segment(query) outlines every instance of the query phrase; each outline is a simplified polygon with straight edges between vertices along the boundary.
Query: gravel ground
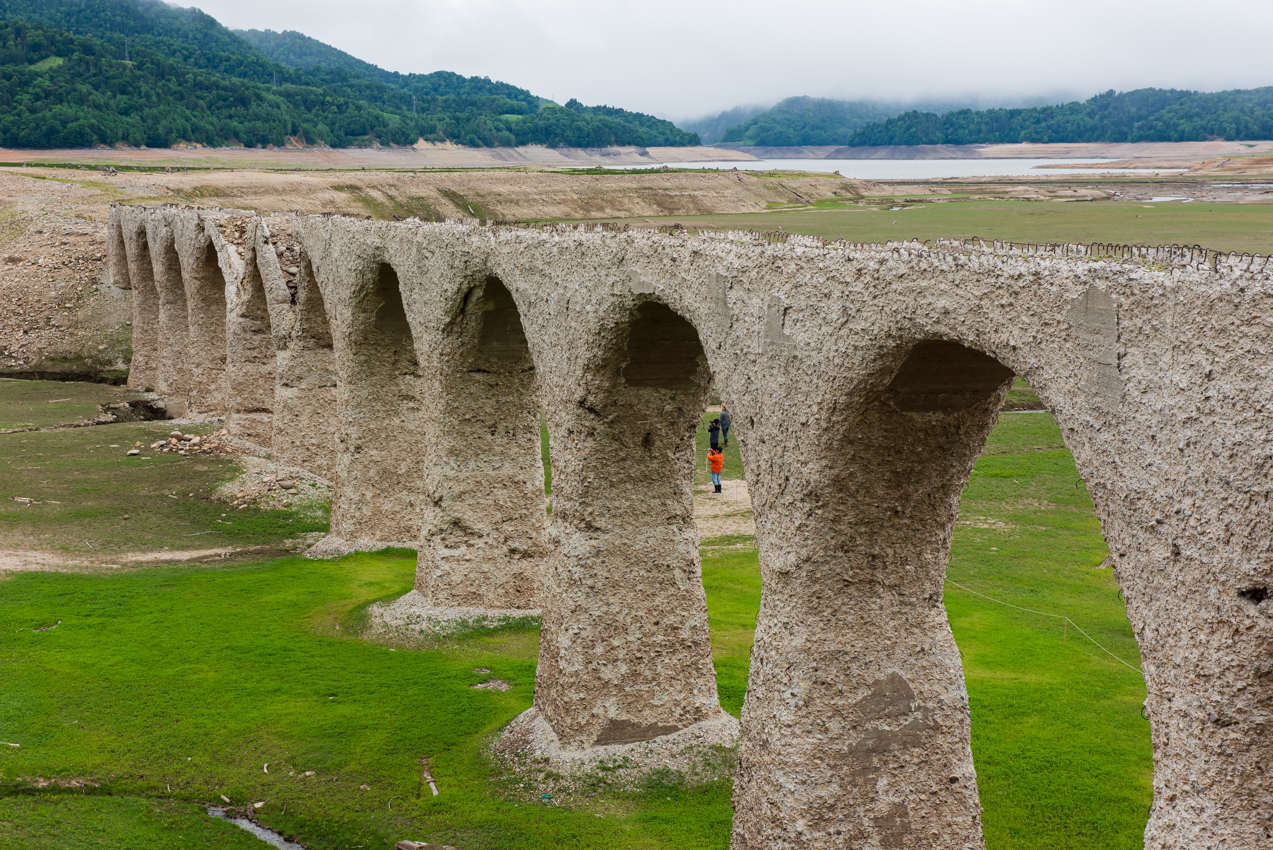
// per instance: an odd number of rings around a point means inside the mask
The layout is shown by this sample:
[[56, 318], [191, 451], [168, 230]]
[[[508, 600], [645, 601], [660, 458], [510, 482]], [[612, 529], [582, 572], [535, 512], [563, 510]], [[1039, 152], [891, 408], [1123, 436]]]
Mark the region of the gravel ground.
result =
[[285, 466], [253, 455], [242, 455], [239, 460], [241, 471], [237, 477], [219, 487], [213, 496], [237, 509], [253, 506], [268, 509], [291, 509], [305, 511], [322, 512], [331, 504], [331, 482], [296, 467]]

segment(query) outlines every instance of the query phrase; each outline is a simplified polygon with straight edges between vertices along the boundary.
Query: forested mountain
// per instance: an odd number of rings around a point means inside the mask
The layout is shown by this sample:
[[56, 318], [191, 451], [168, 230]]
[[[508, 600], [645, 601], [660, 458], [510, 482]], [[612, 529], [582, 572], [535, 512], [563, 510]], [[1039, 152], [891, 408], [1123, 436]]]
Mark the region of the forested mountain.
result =
[[1150, 88], [1120, 93], [1109, 91], [1085, 101], [1021, 109], [958, 110], [939, 115], [932, 112], [911, 111], [858, 130], [847, 140], [850, 145], [880, 146], [885, 145], [1078, 142], [1198, 141], [1214, 138], [1234, 140], [1273, 140], [1273, 87], [1208, 93]]
[[680, 126], [688, 131], [698, 133], [704, 145], [711, 145], [721, 141], [727, 131], [731, 128], [744, 123], [758, 115], [767, 111], [770, 107], [759, 105], [741, 105], [715, 114], [678, 122]]
[[1045, 98], [1014, 99], [1006, 104], [998, 99], [964, 98], [957, 100], [932, 100], [915, 102], [855, 101], [807, 97], [792, 97], [782, 101], [770, 109], [724, 131], [720, 139], [721, 143], [764, 146], [846, 145], [855, 131], [909, 111], [930, 111], [940, 115], [951, 110], [1005, 105], [1027, 107], [1049, 103]]
[[777, 146], [820, 145], [843, 145], [854, 131], [873, 122], [884, 120], [903, 111], [903, 107], [878, 102], [860, 101], [853, 102], [811, 97], [792, 97], [784, 100], [769, 110], [725, 131], [721, 142], [748, 145]]
[[343, 146], [375, 143], [410, 144], [420, 139], [484, 146], [528, 144], [583, 146], [696, 144], [699, 138], [651, 116], [608, 107], [586, 107], [573, 100], [561, 107], [508, 84], [450, 74], [398, 75], [361, 63], [375, 72], [371, 78], [352, 71], [349, 62], [298, 67], [279, 62], [198, 10], [177, 8], [155, 0], [0, 0], [0, 146], [37, 148], [124, 144], [166, 147], [177, 143], [283, 145], [289, 140]]
[[271, 30], [238, 30], [232, 31], [273, 60], [295, 68], [311, 70], [321, 67], [345, 70], [354, 75], [399, 89], [403, 89], [419, 96], [501, 97], [522, 102], [536, 108], [544, 101], [525, 89], [483, 77], [468, 77], [444, 71], [427, 74], [403, 74], [386, 70], [296, 31], [275, 32]]

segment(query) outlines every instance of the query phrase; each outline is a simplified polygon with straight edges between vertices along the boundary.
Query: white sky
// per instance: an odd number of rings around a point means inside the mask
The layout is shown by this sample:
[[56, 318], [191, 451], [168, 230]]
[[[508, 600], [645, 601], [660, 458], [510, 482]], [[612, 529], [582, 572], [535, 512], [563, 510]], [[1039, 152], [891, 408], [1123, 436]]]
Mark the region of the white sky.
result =
[[1154, 86], [1211, 90], [1273, 86], [1273, 1], [1234, 0], [1221, 6], [1197, 0], [1073, 0], [1031, 3], [1008, 0], [778, 0], [646, 0], [643, 4], [562, 0], [181, 0], [180, 5], [196, 5], [230, 27], [299, 31], [387, 69], [408, 72], [451, 71], [507, 81], [563, 103], [572, 96], [589, 105], [604, 103], [675, 119], [698, 117], [744, 103], [770, 103], [791, 95], [908, 100], [923, 97], [1068, 95], [1086, 97], [1104, 90]]

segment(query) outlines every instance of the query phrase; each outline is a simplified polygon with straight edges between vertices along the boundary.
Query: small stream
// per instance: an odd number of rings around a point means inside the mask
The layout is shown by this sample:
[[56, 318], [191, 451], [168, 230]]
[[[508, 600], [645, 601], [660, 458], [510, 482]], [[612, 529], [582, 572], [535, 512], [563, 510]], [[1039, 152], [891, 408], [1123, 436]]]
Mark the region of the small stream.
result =
[[207, 812], [209, 816], [225, 820], [251, 833], [266, 843], [281, 850], [307, 850], [302, 845], [288, 841], [280, 834], [257, 824], [245, 818], [232, 816], [222, 809], [208, 806]]

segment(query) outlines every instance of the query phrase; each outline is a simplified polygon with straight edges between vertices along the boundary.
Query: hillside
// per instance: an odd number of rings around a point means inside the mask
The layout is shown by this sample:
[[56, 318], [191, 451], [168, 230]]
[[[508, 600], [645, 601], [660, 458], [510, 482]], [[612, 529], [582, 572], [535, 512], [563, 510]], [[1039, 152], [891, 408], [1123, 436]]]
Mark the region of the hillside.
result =
[[281, 146], [290, 142], [338, 147], [379, 143], [405, 145], [422, 140], [476, 146], [547, 145], [552, 146], [697, 145], [698, 137], [651, 116], [603, 106], [586, 107], [573, 100], [562, 108], [509, 84], [451, 74], [399, 75], [376, 68], [298, 34], [299, 38], [352, 60], [299, 67], [277, 61], [199, 10], [176, 8], [155, 0], [0, 0], [0, 146], [32, 148], [126, 145], [169, 146], [177, 144]]
[[720, 141], [724, 143], [761, 146], [843, 145], [854, 131], [873, 122], [880, 121], [900, 113], [902, 108], [883, 103], [867, 101], [843, 101], [823, 98], [803, 97], [791, 97], [782, 101], [771, 109], [725, 131]]
[[1231, 141], [1273, 139], [1273, 87], [1208, 93], [1150, 88], [1120, 93], [1109, 91], [1085, 101], [1020, 109], [957, 110], [940, 115], [933, 112], [913, 111], [858, 129], [846, 144], [858, 146], [1016, 143], [1134, 142], [1201, 141], [1220, 137]]
[[[272, 60], [294, 68], [313, 71], [320, 68], [339, 69], [361, 78], [409, 92], [419, 97], [451, 96], [462, 97], [499, 97], [520, 102], [537, 109], [542, 103], [550, 103], [517, 86], [483, 77], [466, 77], [451, 72], [439, 71], [427, 74], [403, 74], [383, 69], [297, 31], [235, 30], [236, 34]], [[637, 118], [649, 118], [636, 113], [628, 113]]]
[[704, 145], [713, 145], [722, 140], [726, 132], [731, 128], [749, 121], [756, 116], [767, 111], [770, 107], [755, 104], [737, 106], [721, 112], [689, 120], [680, 121], [679, 126], [688, 131], [698, 133]]

